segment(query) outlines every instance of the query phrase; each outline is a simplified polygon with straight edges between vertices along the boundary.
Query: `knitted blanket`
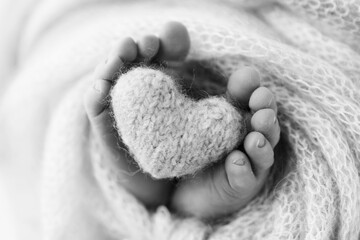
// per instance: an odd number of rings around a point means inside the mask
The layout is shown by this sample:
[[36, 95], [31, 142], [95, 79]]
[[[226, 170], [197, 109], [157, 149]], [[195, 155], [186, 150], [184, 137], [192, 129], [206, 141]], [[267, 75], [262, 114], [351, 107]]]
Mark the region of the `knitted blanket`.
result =
[[[2, 159], [9, 161], [9, 185], [13, 184], [14, 214], [19, 220], [19, 239], [44, 239], [48, 240], [85, 239], [275, 239], [359, 239], [360, 229], [360, 97], [360, 1], [356, 0], [236, 0], [180, 1], [51, 0], [34, 2], [24, 13], [26, 21], [20, 27], [16, 49], [18, 64], [14, 71], [12, 82], [1, 99], [0, 112], [0, 140]], [[114, 167], [103, 159], [92, 134], [82, 103], [82, 94], [91, 83], [91, 74], [95, 66], [107, 53], [112, 43], [125, 36], [132, 36], [135, 40], [145, 33], [158, 33], [161, 25], [170, 20], [182, 22], [190, 31], [191, 49], [187, 60], [206, 62], [228, 77], [234, 70], [246, 65], [253, 66], [261, 72], [263, 82], [276, 96], [282, 133], [282, 138], [276, 150], [275, 165], [264, 190], [243, 209], [210, 225], [194, 218], [180, 218], [164, 207], [160, 207], [154, 212], [149, 211], [120, 185]]]

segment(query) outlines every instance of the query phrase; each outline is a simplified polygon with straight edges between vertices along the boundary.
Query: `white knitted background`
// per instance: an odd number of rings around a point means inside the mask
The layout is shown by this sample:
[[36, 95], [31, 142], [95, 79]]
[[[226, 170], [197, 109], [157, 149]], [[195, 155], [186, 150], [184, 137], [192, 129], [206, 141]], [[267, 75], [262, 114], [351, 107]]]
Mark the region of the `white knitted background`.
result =
[[[360, 105], [359, 101], [360, 75], [360, 0], [287, 0], [269, 1], [263, 0], [164, 1], [63, 1], [49, 0], [41, 3], [27, 25], [21, 41], [20, 58], [22, 62], [1, 106], [4, 133], [12, 139], [22, 139], [25, 153], [16, 152], [18, 141], [9, 147], [10, 154], [20, 162], [29, 159], [42, 169], [41, 186], [41, 214], [36, 215], [37, 207], [30, 214], [35, 219], [41, 218], [42, 239], [52, 240], [75, 239], [290, 239], [359, 239], [360, 225]], [[89, 75], [96, 64], [108, 52], [110, 45], [128, 34], [136, 39], [144, 33], [158, 33], [161, 25], [169, 20], [181, 21], [188, 27], [192, 44], [189, 59], [209, 61], [227, 76], [241, 66], [250, 65], [259, 69], [263, 79], [262, 84], [270, 88], [277, 97], [282, 136], [273, 173], [265, 191], [241, 211], [211, 227], [195, 219], [179, 219], [163, 207], [154, 213], [149, 212], [132, 196], [121, 188], [116, 169], [102, 158], [93, 139], [82, 105], [81, 94], [91, 82]]]

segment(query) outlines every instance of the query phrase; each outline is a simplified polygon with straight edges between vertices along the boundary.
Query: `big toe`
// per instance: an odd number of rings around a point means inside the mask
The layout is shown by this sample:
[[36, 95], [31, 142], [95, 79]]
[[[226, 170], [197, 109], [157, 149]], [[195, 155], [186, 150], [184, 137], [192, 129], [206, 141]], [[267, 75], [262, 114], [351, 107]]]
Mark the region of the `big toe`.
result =
[[274, 152], [272, 147], [269, 141], [265, 137], [261, 132], [253, 132], [249, 133], [246, 137], [244, 141], [244, 148], [251, 162], [252, 168], [255, 176], [260, 185], [266, 178], [268, 174], [270, 169], [274, 162]]
[[190, 37], [187, 28], [182, 24], [178, 22], [173, 21], [165, 24], [159, 36], [160, 40], [160, 47], [158, 56], [159, 60], [168, 61], [181, 61], [185, 59], [190, 49]]

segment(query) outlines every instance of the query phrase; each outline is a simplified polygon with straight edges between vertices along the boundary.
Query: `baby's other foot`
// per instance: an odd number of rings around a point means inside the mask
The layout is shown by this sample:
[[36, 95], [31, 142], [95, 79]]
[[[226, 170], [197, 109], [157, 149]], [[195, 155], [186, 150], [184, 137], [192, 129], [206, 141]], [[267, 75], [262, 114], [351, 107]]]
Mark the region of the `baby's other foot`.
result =
[[169, 22], [165, 26], [159, 38], [154, 35], [147, 35], [141, 38], [137, 43], [131, 38], [125, 38], [117, 43], [111, 51], [106, 61], [100, 64], [96, 69], [93, 77], [94, 81], [94, 85], [88, 89], [84, 97], [84, 105], [91, 127], [100, 146], [104, 157], [116, 169], [123, 180], [122, 185], [130, 192], [148, 207], [154, 207], [165, 204], [168, 202], [172, 186], [171, 182], [164, 180], [156, 180], [145, 174], [140, 171], [134, 161], [130, 159], [125, 150], [125, 147], [118, 137], [116, 130], [113, 126], [107, 99], [111, 88], [118, 76], [124, 70], [136, 64], [151, 64], [153, 60], [162, 61], [181, 61], [185, 58], [189, 51], [190, 45], [189, 35], [185, 27], [181, 24], [177, 22]]
[[245, 151], [235, 150], [228, 155], [224, 162], [215, 167], [197, 175], [194, 179], [191, 179], [180, 182], [172, 198], [172, 207], [179, 212], [186, 215], [190, 215], [206, 219], [209, 219], [232, 213], [242, 208], [254, 198], [261, 190], [267, 178], [270, 169], [274, 161], [274, 153], [273, 149], [278, 142], [280, 137], [280, 128], [277, 119], [277, 108], [274, 95], [266, 87], [260, 87], [260, 77], [258, 72], [250, 67], [234, 72], [228, 81], [227, 94], [229, 101], [238, 106], [245, 106], [250, 109], [249, 118], [249, 126], [251, 130], [245, 138], [243, 145]]

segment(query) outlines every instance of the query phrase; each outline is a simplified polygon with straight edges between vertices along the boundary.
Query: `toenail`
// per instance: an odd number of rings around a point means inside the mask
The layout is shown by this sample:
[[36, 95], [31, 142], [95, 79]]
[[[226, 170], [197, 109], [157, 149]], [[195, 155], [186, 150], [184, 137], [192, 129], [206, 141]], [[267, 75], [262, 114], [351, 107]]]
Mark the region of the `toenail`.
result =
[[260, 148], [264, 147], [266, 144], [265, 138], [261, 137], [263, 138], [260, 138], [257, 142], [257, 147]]
[[277, 121], [277, 117], [275, 115], [273, 122], [275, 125]]
[[98, 80], [96, 80], [93, 85], [94, 90], [98, 92], [101, 92], [101, 88], [100, 84]]
[[95, 80], [94, 84], [93, 85], [94, 90], [100, 93], [104, 93], [105, 91], [105, 87], [106, 87], [102, 82], [102, 80]]
[[243, 157], [238, 157], [236, 158], [231, 162], [235, 165], [240, 166], [244, 166], [245, 165], [245, 161]]

